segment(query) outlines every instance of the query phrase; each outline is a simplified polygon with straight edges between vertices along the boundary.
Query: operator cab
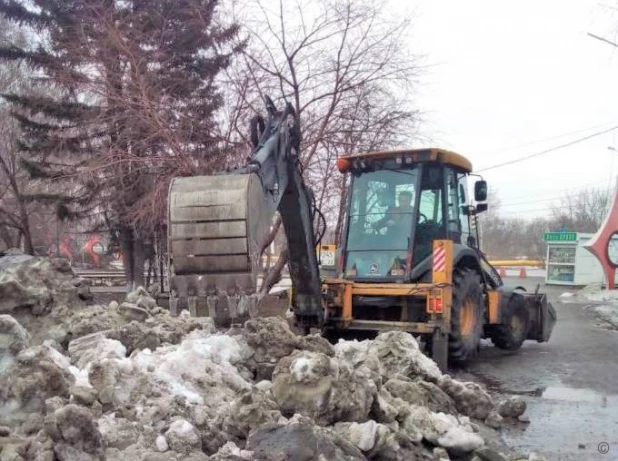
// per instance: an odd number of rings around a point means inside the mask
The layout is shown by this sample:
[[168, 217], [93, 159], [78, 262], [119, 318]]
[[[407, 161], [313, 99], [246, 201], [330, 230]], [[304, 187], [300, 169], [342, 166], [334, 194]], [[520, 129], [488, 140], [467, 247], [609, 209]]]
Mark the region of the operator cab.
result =
[[[339, 165], [340, 170], [352, 172], [344, 244], [342, 250], [344, 277], [362, 281], [379, 281], [408, 280], [412, 268], [431, 256], [434, 239], [452, 239], [454, 243], [475, 246], [476, 239], [471, 232], [471, 201], [468, 196], [467, 179], [471, 170], [470, 162], [457, 154], [437, 149], [390, 152], [344, 157]], [[477, 200], [486, 200], [486, 183], [480, 180], [475, 186]]]

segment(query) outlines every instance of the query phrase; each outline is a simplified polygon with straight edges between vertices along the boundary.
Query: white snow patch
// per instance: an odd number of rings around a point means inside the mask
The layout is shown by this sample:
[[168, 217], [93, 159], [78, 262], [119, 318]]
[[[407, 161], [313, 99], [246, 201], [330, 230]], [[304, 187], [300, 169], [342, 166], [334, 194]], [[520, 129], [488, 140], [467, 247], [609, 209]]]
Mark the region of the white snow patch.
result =
[[80, 369], [76, 367], [71, 365], [69, 368], [69, 372], [75, 377], [75, 385], [83, 387], [92, 388], [92, 386], [89, 381], [89, 370], [90, 366], [88, 365], [85, 369]]
[[68, 370], [71, 365], [69, 359], [54, 348], [47, 346], [41, 346], [47, 348], [47, 353], [50, 359], [59, 367], [63, 369]]
[[253, 459], [253, 452], [239, 448], [234, 442], [230, 441], [223, 445], [216, 454], [222, 457], [238, 457], [242, 459], [249, 460]]
[[618, 290], [610, 290], [604, 289], [602, 285], [597, 283], [589, 285], [574, 293], [568, 292], [563, 293], [560, 297], [562, 302], [600, 302], [618, 303]]
[[170, 426], [167, 433], [172, 432], [182, 435], [184, 434], [188, 434], [195, 430], [194, 426], [186, 420], [181, 419], [173, 422]]
[[131, 357], [133, 364], [144, 371], [153, 370], [152, 374], [155, 380], [164, 383], [172, 394], [184, 397], [189, 403], [198, 404], [204, 404], [204, 399], [200, 394], [198, 387], [191, 383], [207, 375], [219, 379], [220, 383], [236, 389], [250, 389], [251, 384], [242, 377], [235, 365], [244, 361], [252, 352], [246, 344], [240, 342], [234, 337], [216, 334], [212, 335], [200, 330], [196, 330], [187, 335], [179, 345], [161, 347], [153, 352], [147, 349], [141, 351]]
[[14, 361], [13, 357], [9, 354], [3, 354], [0, 358], [0, 375], [4, 374], [11, 366], [12, 365]]
[[413, 406], [410, 413], [404, 422], [404, 429], [418, 440], [417, 432], [419, 431], [424, 439], [431, 443], [463, 452], [470, 452], [484, 445], [483, 439], [477, 434], [473, 432], [472, 427], [468, 424], [462, 425], [456, 416], [440, 412], [438, 413], [431, 412], [428, 408], [419, 406]]
[[460, 451], [470, 452], [483, 446], [485, 441], [477, 434], [468, 432], [461, 427], [452, 426], [442, 435], [438, 439], [438, 444], [443, 447], [448, 448], [455, 448]]
[[615, 306], [605, 305], [601, 305], [599, 306], [594, 306], [594, 311], [599, 314], [600, 317], [607, 322], [618, 328], [618, 306], [614, 305]]
[[373, 420], [369, 420], [361, 424], [355, 422], [350, 424], [348, 435], [348, 440], [362, 451], [367, 452], [374, 448], [376, 443], [379, 424]]
[[618, 302], [618, 290], [603, 290], [593, 293], [589, 293], [585, 295], [585, 299], [590, 301], [603, 302]]
[[268, 380], [263, 380], [255, 384], [255, 387], [263, 392], [267, 392], [271, 389], [272, 385], [272, 382]]
[[135, 365], [131, 359], [129, 358], [120, 358], [122, 359], [117, 359], [113, 360], [117, 367], [120, 372], [126, 374], [131, 374], [133, 373], [135, 369]]
[[116, 426], [117, 426], [117, 422], [115, 416], [115, 411], [114, 413], [106, 414], [102, 415], [98, 420], [98, 425], [99, 431], [103, 436], [114, 431]]
[[159, 452], [164, 452], [168, 450], [169, 446], [166, 439], [164, 435], [159, 435], [156, 439], [155, 443], [156, 447]]
[[355, 340], [347, 340], [339, 339], [338, 343], [334, 345], [335, 353], [336, 357], [343, 359], [355, 367], [365, 362], [369, 353], [370, 340], [365, 340], [361, 341]]
[[92, 352], [93, 357], [98, 360], [105, 359], [124, 359], [127, 353], [126, 348], [120, 341], [106, 338], [98, 342], [95, 348]]
[[313, 360], [308, 357], [300, 357], [295, 359], [290, 367], [290, 370], [297, 382], [312, 381], [316, 376], [313, 370], [315, 365]]
[[418, 367], [424, 371], [426, 375], [435, 379], [438, 379], [442, 374], [437, 364], [431, 359], [425, 355], [419, 350], [416, 356], [416, 362]]

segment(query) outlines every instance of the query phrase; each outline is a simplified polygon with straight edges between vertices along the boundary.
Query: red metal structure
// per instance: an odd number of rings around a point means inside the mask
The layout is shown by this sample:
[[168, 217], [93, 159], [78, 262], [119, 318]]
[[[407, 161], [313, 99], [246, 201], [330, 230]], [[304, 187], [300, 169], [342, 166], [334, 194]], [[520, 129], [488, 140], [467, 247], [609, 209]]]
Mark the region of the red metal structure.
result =
[[603, 223], [597, 232], [587, 245], [583, 245], [587, 250], [594, 254], [601, 264], [605, 273], [607, 280], [607, 289], [615, 289], [615, 276], [618, 265], [613, 262], [609, 255], [609, 247], [612, 237], [618, 233], [618, 190], [615, 195], [609, 212]]

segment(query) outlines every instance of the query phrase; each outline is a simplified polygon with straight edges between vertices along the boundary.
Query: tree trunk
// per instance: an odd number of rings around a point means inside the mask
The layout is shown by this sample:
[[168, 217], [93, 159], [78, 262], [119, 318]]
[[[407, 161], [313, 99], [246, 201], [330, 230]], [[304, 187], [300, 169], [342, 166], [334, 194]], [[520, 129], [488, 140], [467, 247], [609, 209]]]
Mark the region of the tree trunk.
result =
[[134, 234], [133, 247], [133, 275], [134, 289], [140, 286], [145, 287], [145, 280], [144, 273], [145, 263], [147, 259], [146, 248], [145, 244]]
[[134, 272], [133, 268], [134, 266], [134, 261], [133, 236], [131, 230], [123, 225], [121, 225], [119, 232], [119, 245], [120, 245], [127, 288], [127, 292], [134, 290], [134, 280], [133, 276]]
[[14, 248], [15, 246], [13, 236], [10, 231], [9, 232], [8, 226], [3, 225], [1, 226], [0, 227], [0, 237], [4, 242], [7, 249]]
[[281, 275], [284, 268], [287, 263], [288, 259], [288, 250], [287, 245], [281, 249], [279, 258], [275, 264], [264, 278], [260, 291], [260, 294], [265, 295], [269, 293], [273, 286], [277, 284], [281, 279]]
[[273, 224], [272, 228], [271, 228], [270, 232], [263, 242], [261, 249], [261, 253], [270, 246], [275, 239], [281, 226], [282, 222], [281, 216], [279, 215]]
[[34, 247], [30, 229], [30, 225], [28, 215], [22, 208], [21, 213], [22, 228], [22, 232], [24, 239], [24, 249], [25, 253], [29, 254], [34, 256]]
[[20, 194], [18, 197], [18, 201], [20, 217], [21, 230], [23, 234], [24, 240], [24, 250], [26, 254], [34, 255], [34, 247], [32, 238], [31, 233], [29, 217], [27, 208], [26, 204], [23, 200], [23, 198]]

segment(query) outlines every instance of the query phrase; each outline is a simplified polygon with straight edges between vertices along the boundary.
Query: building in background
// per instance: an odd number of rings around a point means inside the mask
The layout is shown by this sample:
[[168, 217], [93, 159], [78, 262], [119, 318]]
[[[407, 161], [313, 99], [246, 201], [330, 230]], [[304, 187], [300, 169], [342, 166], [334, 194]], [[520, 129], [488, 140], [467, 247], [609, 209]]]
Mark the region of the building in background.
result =
[[[547, 243], [546, 271], [545, 284], [583, 286], [595, 283], [606, 283], [604, 272], [601, 265], [594, 255], [583, 246], [590, 241], [594, 234], [590, 233], [564, 232], [549, 232], [544, 234], [543, 240]], [[609, 256], [614, 261], [618, 261], [618, 235], [612, 239], [609, 249]]]

